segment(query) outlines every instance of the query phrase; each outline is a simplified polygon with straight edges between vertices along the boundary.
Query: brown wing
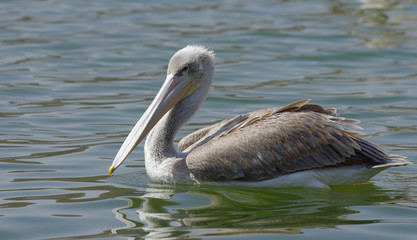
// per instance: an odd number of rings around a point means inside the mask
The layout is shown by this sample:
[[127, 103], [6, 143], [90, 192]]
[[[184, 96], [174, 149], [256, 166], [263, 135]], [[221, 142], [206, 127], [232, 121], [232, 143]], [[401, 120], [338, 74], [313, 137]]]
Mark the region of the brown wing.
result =
[[265, 109], [258, 111], [246, 114], [242, 114], [230, 119], [223, 120], [223, 121], [206, 127], [198, 130], [182, 138], [178, 144], [178, 150], [181, 152], [189, 150], [188, 148], [195, 148], [196, 145], [200, 145], [212, 139], [217, 136], [226, 134], [239, 128], [241, 128], [253, 122], [261, 119], [273, 114], [277, 112], [298, 110], [298, 109], [310, 101], [310, 99], [305, 99], [287, 105], [281, 108]]
[[286, 174], [309, 169], [354, 164], [376, 165], [389, 161], [390, 156], [381, 149], [373, 144], [358, 137], [356, 132], [343, 129], [343, 126], [354, 126], [357, 121], [338, 117], [334, 109], [325, 109], [318, 105], [304, 104], [309, 101], [300, 101], [282, 108], [264, 109], [244, 115], [239, 123], [214, 133], [207, 130], [205, 137], [201, 138], [191, 146], [186, 161], [189, 168], [195, 177], [202, 180], [247, 180], [251, 181], [267, 179]]
[[199, 140], [205, 137], [210, 130], [214, 128], [218, 123], [217, 124], [211, 125], [207, 127], [200, 129], [186, 136], [179, 141], [178, 145], [178, 149], [181, 153], [182, 152], [189, 147], [195, 143]]
[[198, 130], [186, 136], [178, 142], [178, 147], [179, 151], [183, 152], [184, 151], [188, 151], [189, 149], [202, 144], [202, 142], [206, 142], [216, 136], [220, 134], [228, 131], [248, 118], [248, 115], [239, 115], [235, 117], [230, 119], [224, 120], [223, 121], [206, 127]]

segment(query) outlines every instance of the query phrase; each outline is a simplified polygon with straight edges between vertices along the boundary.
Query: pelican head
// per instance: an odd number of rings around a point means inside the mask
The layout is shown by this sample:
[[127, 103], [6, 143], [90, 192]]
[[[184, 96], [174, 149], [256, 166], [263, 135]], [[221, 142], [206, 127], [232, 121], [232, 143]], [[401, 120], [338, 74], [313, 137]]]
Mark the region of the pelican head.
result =
[[[168, 66], [166, 79], [163, 85], [153, 101], [128, 135], [118, 152], [109, 170], [110, 175], [123, 162], [132, 151], [145, 137], [166, 113], [180, 102], [186, 99], [190, 100], [190, 108], [183, 110], [185, 115], [182, 120], [181, 124], [185, 122], [197, 109], [206, 96], [213, 77], [214, 67], [214, 53], [206, 48], [201, 46], [190, 45], [175, 53], [170, 60]], [[190, 98], [192, 95], [197, 97]]]

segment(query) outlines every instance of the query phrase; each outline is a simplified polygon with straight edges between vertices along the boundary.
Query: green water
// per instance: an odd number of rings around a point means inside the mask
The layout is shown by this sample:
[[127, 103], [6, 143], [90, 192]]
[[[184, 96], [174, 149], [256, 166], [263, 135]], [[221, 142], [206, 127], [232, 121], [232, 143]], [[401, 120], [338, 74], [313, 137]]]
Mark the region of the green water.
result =
[[178, 139], [195, 130], [223, 119], [260, 108], [279, 106], [305, 98], [311, 98], [313, 103], [336, 107], [343, 116], [361, 120], [366, 138], [379, 144], [394, 154], [406, 155], [409, 161], [417, 163], [417, 1], [375, 1], [205, 1], [85, 1], [42, 0], [36, 1], [0, 1], [0, 239], [208, 239], [417, 239], [417, 165], [389, 169], [376, 176], [370, 183], [351, 186], [337, 186], [330, 190], [297, 188], [282, 189], [206, 186], [167, 186], [150, 183], [144, 171], [143, 142], [111, 178], [107, 171], [122, 141], [153, 98], [164, 80], [168, 60], [174, 52], [188, 44], [203, 44], [216, 51], [216, 76], [207, 100], [197, 114], [179, 133]]

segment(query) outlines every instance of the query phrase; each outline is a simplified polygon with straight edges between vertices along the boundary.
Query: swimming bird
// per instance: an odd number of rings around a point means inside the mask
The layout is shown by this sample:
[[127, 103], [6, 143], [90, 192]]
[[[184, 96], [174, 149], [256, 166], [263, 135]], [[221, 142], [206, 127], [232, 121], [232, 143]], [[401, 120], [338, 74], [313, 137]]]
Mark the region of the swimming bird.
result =
[[195, 113], [206, 97], [214, 75], [214, 52], [202, 46], [189, 45], [175, 53], [169, 61], [165, 82], [153, 101], [128, 135], [118, 152], [109, 170], [110, 175], [119, 166], [139, 143], [147, 136], [144, 148], [146, 172], [152, 181], [171, 183], [207, 183], [249, 185], [327, 187], [332, 185], [349, 184], [366, 182], [377, 173], [389, 167], [410, 164], [401, 156], [388, 154], [385, 150], [359, 136], [359, 132], [346, 129], [346, 127], [359, 128], [356, 120], [340, 117], [334, 108], [327, 108], [314, 104], [308, 104], [309, 99], [301, 100], [282, 107], [263, 109], [237, 116], [203, 128], [183, 138], [178, 144], [178, 151], [174, 144], [174, 137], [183, 124]]

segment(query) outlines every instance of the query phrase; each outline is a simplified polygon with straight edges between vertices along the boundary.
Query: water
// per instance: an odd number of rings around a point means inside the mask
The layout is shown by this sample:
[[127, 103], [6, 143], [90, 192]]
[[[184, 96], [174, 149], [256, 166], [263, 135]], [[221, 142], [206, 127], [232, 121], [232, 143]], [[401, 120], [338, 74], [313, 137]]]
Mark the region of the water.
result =
[[166, 186], [149, 183], [144, 169], [143, 142], [113, 177], [108, 177], [107, 170], [123, 140], [162, 84], [169, 58], [177, 50], [188, 44], [204, 44], [216, 51], [216, 76], [208, 98], [194, 118], [179, 133], [178, 139], [199, 128], [229, 117], [264, 107], [281, 106], [293, 101], [311, 97], [314, 103], [336, 107], [345, 116], [361, 120], [366, 138], [379, 144], [394, 154], [406, 155], [409, 161], [416, 163], [417, 103], [417, 3], [413, 1], [323, 1], [211, 1], [207, 2], [181, 1], [76, 1], [45, 0], [41, 1], [1, 1], [0, 6], [0, 148], [0, 239], [150, 239], [154, 238], [225, 239], [415, 239], [417, 232], [417, 165], [388, 169], [374, 178], [371, 183], [351, 186], [337, 186], [330, 190], [294, 188], [284, 189], [205, 186]]

